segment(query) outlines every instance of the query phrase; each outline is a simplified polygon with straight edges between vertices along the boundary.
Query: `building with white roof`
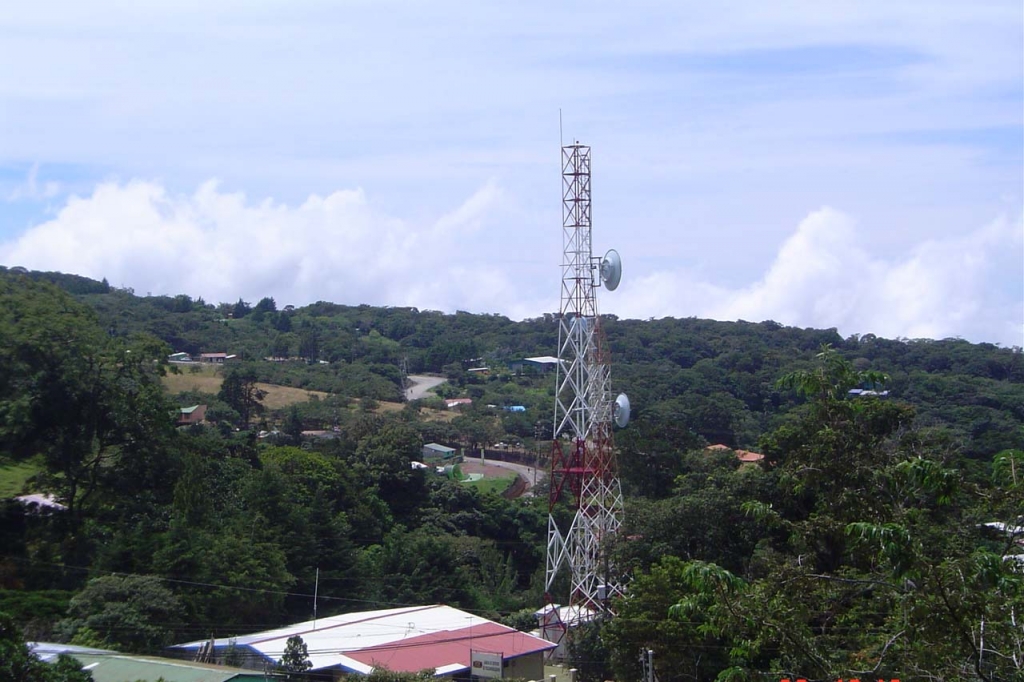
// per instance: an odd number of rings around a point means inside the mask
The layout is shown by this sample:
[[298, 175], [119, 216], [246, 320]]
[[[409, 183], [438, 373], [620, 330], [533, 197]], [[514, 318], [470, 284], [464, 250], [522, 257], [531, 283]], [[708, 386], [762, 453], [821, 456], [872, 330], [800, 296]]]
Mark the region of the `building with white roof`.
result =
[[581, 605], [569, 606], [564, 606], [557, 604], [548, 604], [533, 614], [538, 622], [538, 628], [535, 632], [538, 636], [556, 645], [545, 655], [550, 661], [564, 661], [568, 654], [568, 646], [567, 635], [569, 630], [574, 629], [597, 618], [598, 612]]
[[542, 372], [554, 370], [555, 366], [561, 364], [559, 358], [552, 356], [538, 356], [512, 360], [509, 364], [510, 370], [514, 373], [519, 374], [525, 371]]
[[114, 651], [63, 644], [31, 641], [28, 645], [33, 654], [46, 663], [56, 663], [60, 654], [66, 654], [77, 660], [90, 675], [93, 682], [125, 682], [129, 680], [162, 680], [166, 682], [266, 682], [268, 678], [264, 673], [223, 666], [147, 656], [124, 654]]
[[[244, 668], [260, 670], [281, 660], [289, 637], [300, 636], [307, 647], [312, 672], [332, 672], [336, 678], [346, 674], [367, 674], [378, 667], [398, 672], [415, 672], [433, 668], [437, 676], [450, 676], [470, 671], [473, 653], [501, 654], [504, 678], [542, 679], [544, 652], [557, 646], [543, 639], [445, 605], [429, 605], [345, 614], [297, 624], [265, 632], [213, 640], [212, 659], [223, 662], [231, 648], [233, 660], [241, 660]], [[210, 649], [210, 641], [202, 640], [171, 647], [177, 656], [190, 657]]]

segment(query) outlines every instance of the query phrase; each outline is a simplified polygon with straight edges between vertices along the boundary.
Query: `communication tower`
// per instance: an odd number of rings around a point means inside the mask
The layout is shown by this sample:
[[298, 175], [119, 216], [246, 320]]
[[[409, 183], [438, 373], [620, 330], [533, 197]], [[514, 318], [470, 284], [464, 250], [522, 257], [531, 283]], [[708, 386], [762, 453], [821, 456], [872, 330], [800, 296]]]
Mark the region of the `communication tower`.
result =
[[[567, 568], [570, 579], [569, 605], [571, 613], [607, 612], [610, 599], [622, 593], [622, 586], [612, 571], [607, 553], [609, 541], [622, 524], [623, 503], [613, 442], [613, 423], [623, 428], [629, 420], [629, 402], [624, 393], [612, 399], [610, 376], [610, 360], [598, 310], [597, 291], [601, 283], [610, 291], [617, 287], [621, 278], [621, 260], [613, 249], [602, 258], [593, 257], [591, 223], [591, 147], [577, 143], [561, 147], [563, 236], [562, 276], [555, 403], [552, 446], [545, 590], [550, 600], [553, 583], [562, 568]], [[556, 522], [556, 505], [565, 498], [576, 509], [570, 525], [564, 532]]]

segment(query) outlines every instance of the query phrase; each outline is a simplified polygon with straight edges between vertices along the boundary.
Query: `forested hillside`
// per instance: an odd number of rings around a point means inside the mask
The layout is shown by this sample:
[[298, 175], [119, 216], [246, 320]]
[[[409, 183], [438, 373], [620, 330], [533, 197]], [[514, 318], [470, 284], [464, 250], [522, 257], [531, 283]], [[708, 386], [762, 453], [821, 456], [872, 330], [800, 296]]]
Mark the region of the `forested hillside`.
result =
[[[409, 466], [427, 441], [472, 447], [505, 440], [542, 457], [550, 440], [553, 376], [519, 369], [514, 360], [556, 352], [557, 325], [551, 316], [516, 323], [500, 316], [319, 303], [297, 308], [267, 299], [214, 305], [186, 296], [144, 296], [72, 275], [0, 271], [0, 472], [5, 493], [52, 493], [67, 509], [38, 512], [9, 499], [0, 503], [0, 610], [11, 614], [29, 637], [154, 652], [173, 642], [252, 631], [310, 617], [317, 568], [321, 615], [385, 605], [445, 602], [529, 629], [529, 613], [541, 605], [548, 505], [543, 485], [536, 496], [509, 500]], [[636, 417], [615, 437], [627, 505], [626, 528], [611, 550], [616, 568], [632, 579], [616, 618], [581, 630], [573, 651], [584, 680], [636, 679], [640, 649], [655, 649], [659, 680], [777, 679], [781, 676], [1006, 680], [1024, 671], [1024, 562], [1017, 560], [1024, 521], [1024, 361], [1021, 350], [955, 340], [893, 340], [760, 323], [688, 319], [624, 320], [605, 318], [615, 388], [629, 393]], [[236, 355], [216, 371], [216, 389], [186, 388], [192, 368], [166, 361], [173, 352]], [[440, 396], [474, 401], [453, 413], [437, 397], [401, 404], [405, 372], [443, 374]], [[264, 404], [266, 384], [325, 393], [277, 409]], [[208, 404], [208, 423], [175, 429], [178, 407]], [[762, 452], [763, 462], [743, 465], [729, 452], [704, 450], [710, 443]], [[888, 389], [888, 397], [849, 398], [851, 388]]]

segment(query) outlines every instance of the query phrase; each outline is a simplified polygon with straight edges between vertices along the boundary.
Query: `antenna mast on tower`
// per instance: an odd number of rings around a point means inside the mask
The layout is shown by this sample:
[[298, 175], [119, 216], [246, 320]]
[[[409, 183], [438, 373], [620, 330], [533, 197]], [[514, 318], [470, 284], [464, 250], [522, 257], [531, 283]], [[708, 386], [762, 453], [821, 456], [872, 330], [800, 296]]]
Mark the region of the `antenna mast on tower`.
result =
[[[629, 402], [625, 395], [612, 399], [610, 379], [610, 361], [598, 311], [597, 290], [601, 283], [610, 291], [618, 286], [621, 276], [621, 260], [613, 249], [602, 259], [593, 257], [591, 237], [591, 147], [575, 143], [561, 147], [563, 234], [562, 280], [552, 448], [545, 591], [549, 594], [561, 567], [567, 566], [570, 576], [569, 606], [607, 612], [610, 598], [622, 594], [622, 585], [611, 572], [608, 556], [609, 542], [622, 524], [623, 503], [612, 436], [613, 422], [622, 428], [629, 420]], [[556, 522], [554, 513], [557, 502], [567, 498], [575, 508], [575, 516], [564, 534]]]

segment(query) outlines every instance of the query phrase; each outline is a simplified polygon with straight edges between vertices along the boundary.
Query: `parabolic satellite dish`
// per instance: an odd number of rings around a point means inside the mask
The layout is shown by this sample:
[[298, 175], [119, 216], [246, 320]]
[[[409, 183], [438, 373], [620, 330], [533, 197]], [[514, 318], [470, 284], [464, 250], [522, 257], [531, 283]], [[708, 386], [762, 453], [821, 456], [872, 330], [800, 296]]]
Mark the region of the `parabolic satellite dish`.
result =
[[611, 249], [606, 254], [600, 265], [600, 277], [606, 288], [610, 291], [615, 290], [620, 283], [622, 271], [621, 259], [617, 251]]
[[613, 419], [618, 427], [623, 428], [628, 424], [630, 416], [630, 403], [626, 394], [619, 394], [615, 401], [613, 409]]

